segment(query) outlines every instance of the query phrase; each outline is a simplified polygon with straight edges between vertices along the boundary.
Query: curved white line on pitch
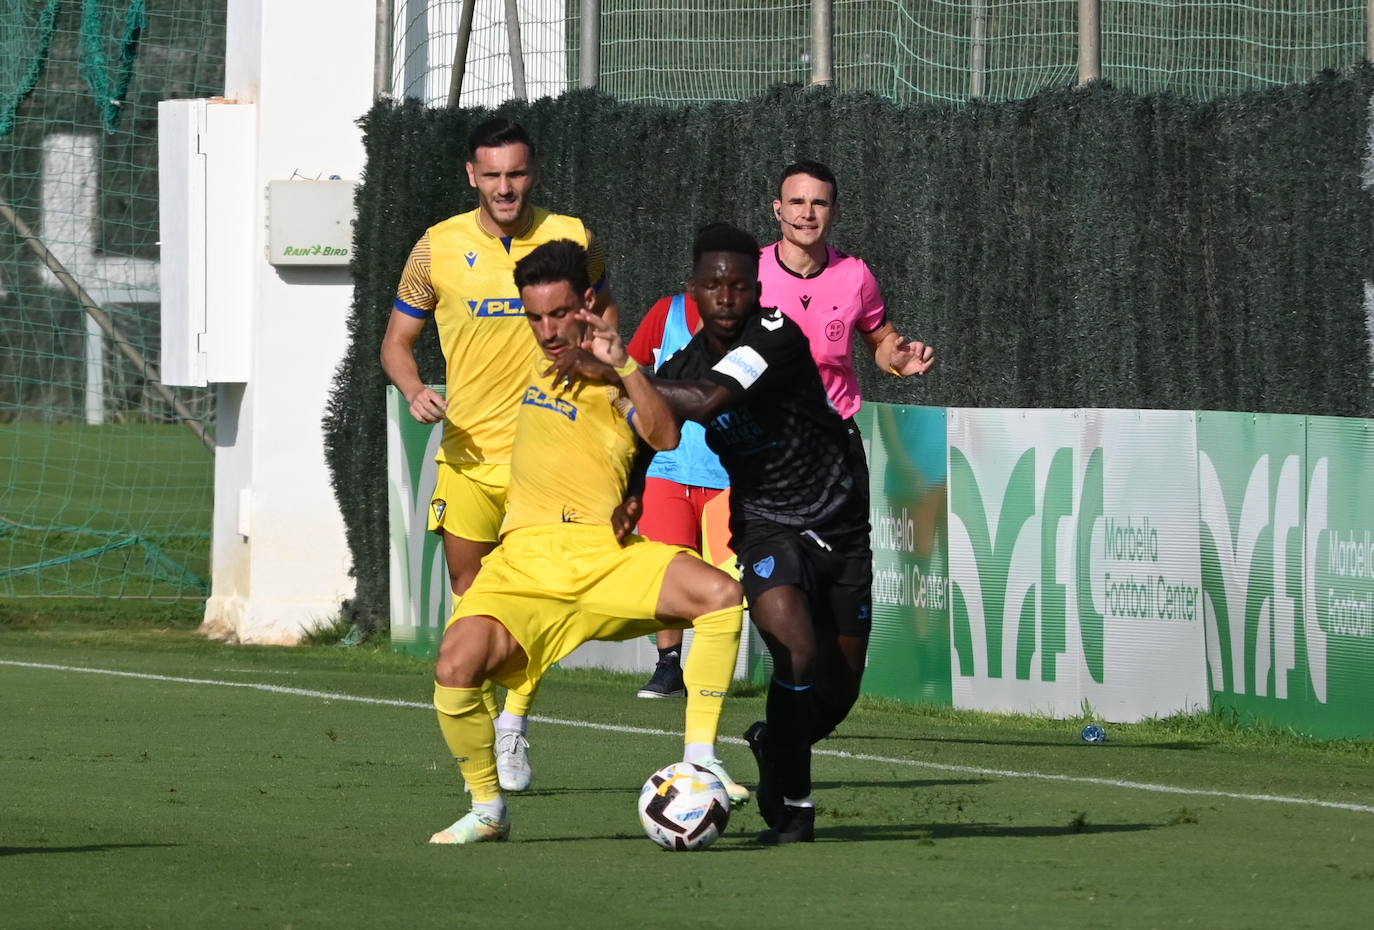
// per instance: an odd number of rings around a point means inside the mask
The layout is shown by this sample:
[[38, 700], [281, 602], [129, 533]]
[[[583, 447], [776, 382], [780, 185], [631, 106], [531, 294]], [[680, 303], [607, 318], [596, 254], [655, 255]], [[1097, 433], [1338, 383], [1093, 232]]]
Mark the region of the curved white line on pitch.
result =
[[[953, 773], [1086, 784], [1161, 793], [1211, 797], [1248, 801], [1289, 804], [1374, 814], [1374, 805], [1369, 805], [1287, 796], [1205, 789], [1084, 776], [987, 768], [830, 750], [816, 749], [813, 754], [849, 760], [907, 766]], [[431, 703], [378, 698], [281, 686], [254, 682], [240, 682], [172, 676], [107, 669], [4, 660], [0, 660], [0, 665], [68, 672], [94, 674], [175, 683], [241, 688], [270, 693], [411, 709], [433, 710]], [[666, 730], [561, 719], [535, 715], [530, 719], [540, 723], [638, 735], [680, 737], [680, 733]], [[744, 740], [721, 736], [720, 741], [744, 746]]]

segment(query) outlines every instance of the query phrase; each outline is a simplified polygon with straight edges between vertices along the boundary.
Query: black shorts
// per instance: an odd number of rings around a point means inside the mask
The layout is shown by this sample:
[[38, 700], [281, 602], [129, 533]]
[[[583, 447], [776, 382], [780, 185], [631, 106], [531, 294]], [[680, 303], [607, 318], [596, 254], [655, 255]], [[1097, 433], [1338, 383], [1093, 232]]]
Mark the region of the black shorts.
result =
[[870, 478], [866, 456], [863, 443], [863, 437], [853, 417], [843, 420], [849, 442], [849, 457], [850, 469], [855, 478], [856, 486], [860, 492], [863, 503], [863, 509], [866, 513], [869, 508], [869, 490]]
[[753, 600], [772, 588], [792, 584], [802, 590], [810, 605], [813, 623], [819, 630], [832, 628], [842, 636], [867, 636], [871, 628], [872, 557], [867, 522], [848, 531], [825, 535], [760, 521], [748, 521], [735, 538], [744, 542], [737, 552], [746, 598]]

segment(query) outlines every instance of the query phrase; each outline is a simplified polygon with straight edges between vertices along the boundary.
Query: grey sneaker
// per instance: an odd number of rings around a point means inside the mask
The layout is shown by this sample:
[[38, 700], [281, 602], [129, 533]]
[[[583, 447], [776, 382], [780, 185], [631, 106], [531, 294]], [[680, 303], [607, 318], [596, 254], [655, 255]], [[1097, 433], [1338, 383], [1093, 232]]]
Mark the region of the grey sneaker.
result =
[[672, 653], [666, 658], [659, 660], [650, 679], [636, 694], [641, 698], [664, 698], [685, 696], [686, 692], [680, 662], [677, 653]]
[[532, 770], [529, 753], [529, 742], [522, 731], [511, 729], [498, 729], [496, 733], [495, 752], [498, 778], [501, 789], [508, 792], [519, 792], [527, 790], [532, 782]]

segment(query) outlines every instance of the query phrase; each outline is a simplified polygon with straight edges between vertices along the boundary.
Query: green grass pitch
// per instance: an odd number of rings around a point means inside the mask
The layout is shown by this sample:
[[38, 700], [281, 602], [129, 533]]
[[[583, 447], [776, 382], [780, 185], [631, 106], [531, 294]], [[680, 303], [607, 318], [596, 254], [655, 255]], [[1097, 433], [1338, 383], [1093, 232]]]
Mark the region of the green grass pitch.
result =
[[[1003, 717], [864, 702], [816, 757], [817, 843], [769, 850], [751, 842], [762, 821], [751, 807], [735, 814], [726, 835], [703, 854], [663, 853], [643, 836], [634, 812], [638, 788], [649, 772], [678, 757], [681, 702], [636, 700], [633, 676], [555, 670], [540, 695], [531, 734], [537, 778], [532, 792], [511, 798], [513, 841], [481, 847], [429, 847], [425, 839], [466, 809], [466, 797], [432, 718], [429, 664], [373, 647], [248, 648], [206, 643], [169, 617], [120, 628], [35, 622], [13, 609], [0, 612], [0, 692], [5, 710], [0, 753], [0, 926], [18, 928], [639, 927], [1369, 927], [1374, 920], [1374, 743], [1317, 743], [1273, 731], [1243, 731], [1211, 716], [1109, 728], [1107, 745], [1084, 745], [1077, 737], [1082, 722]], [[722, 734], [733, 738], [762, 713], [762, 697], [748, 689], [727, 704]], [[727, 764], [747, 784], [755, 778], [749, 751], [736, 739], [721, 746]]]
[[89, 426], [78, 424], [0, 424], [0, 596], [198, 597], [206, 594], [213, 502], [213, 456], [190, 432], [180, 425], [132, 424]]

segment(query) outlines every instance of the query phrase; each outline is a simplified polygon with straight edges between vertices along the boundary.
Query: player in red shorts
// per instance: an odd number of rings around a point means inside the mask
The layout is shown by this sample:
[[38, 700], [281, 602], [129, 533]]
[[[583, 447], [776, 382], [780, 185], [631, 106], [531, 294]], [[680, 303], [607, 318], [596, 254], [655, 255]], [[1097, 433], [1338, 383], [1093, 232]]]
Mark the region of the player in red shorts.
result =
[[[674, 450], [656, 453], [645, 478], [638, 532], [651, 540], [686, 547], [702, 553], [704, 512], [708, 504], [728, 487], [728, 479], [716, 455], [706, 446], [704, 427], [690, 421], [683, 424], [680, 445]], [[681, 294], [659, 300], [644, 317], [627, 347], [629, 355], [652, 372], [690, 341], [701, 328], [700, 316], [690, 296]], [[683, 631], [668, 628], [656, 634], [658, 660], [652, 676], [637, 693], [640, 698], [663, 698], [685, 695], [682, 671]]]

